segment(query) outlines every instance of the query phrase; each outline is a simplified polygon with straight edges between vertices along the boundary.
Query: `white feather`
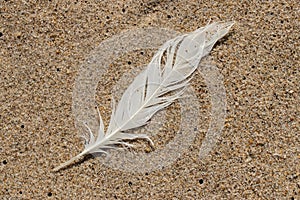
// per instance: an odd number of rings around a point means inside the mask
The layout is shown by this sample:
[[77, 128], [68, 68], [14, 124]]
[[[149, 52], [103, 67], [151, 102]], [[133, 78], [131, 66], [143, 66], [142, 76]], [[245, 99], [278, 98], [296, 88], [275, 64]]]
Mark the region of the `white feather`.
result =
[[107, 149], [117, 148], [119, 144], [130, 147], [133, 145], [123, 140], [144, 139], [148, 139], [153, 146], [151, 139], [145, 134], [134, 134], [130, 133], [131, 129], [140, 127], [146, 125], [150, 118], [158, 111], [168, 106], [182, 96], [184, 89], [189, 83], [191, 75], [197, 68], [202, 58], [210, 52], [214, 44], [227, 33], [233, 24], [233, 22], [225, 23], [213, 23], [199, 29], [189, 34], [179, 36], [165, 43], [154, 56], [146, 69], [137, 76], [125, 91], [116, 108], [113, 104], [112, 114], [108, 128], [105, 134], [102, 119], [99, 112], [99, 130], [96, 138], [88, 126], [86, 126], [89, 131], [90, 136], [86, 143], [84, 151], [65, 163], [54, 169], [56, 171], [68, 165], [79, 157], [89, 153], [107, 153]]

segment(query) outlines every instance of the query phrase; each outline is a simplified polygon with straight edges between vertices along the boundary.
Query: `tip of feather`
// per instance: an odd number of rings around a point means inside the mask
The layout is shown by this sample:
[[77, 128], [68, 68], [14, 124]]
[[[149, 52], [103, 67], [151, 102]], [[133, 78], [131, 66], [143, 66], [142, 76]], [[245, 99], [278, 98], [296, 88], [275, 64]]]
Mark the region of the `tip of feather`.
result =
[[87, 151], [84, 151], [82, 152], [69, 160], [63, 163], [57, 167], [52, 170], [54, 172], [56, 172], [68, 166], [78, 159], [82, 157], [84, 155], [88, 153]]

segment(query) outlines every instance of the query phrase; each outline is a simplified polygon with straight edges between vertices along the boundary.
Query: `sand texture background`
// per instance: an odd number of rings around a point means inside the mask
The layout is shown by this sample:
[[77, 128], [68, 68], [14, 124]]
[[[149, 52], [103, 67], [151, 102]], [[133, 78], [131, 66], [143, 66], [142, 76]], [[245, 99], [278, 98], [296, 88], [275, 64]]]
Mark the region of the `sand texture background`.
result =
[[[62, 0], [36, 1], [0, 0], [0, 183], [0, 199], [292, 199], [300, 199], [300, 56], [300, 8], [298, 0], [284, 1], [172, 1], [168, 0], [132, 1], [68, 1]], [[88, 157], [67, 168], [56, 173], [51, 172], [54, 167], [81, 152], [84, 147], [74, 123], [74, 116], [72, 112], [72, 95], [75, 81], [81, 65], [93, 49], [97, 48], [102, 41], [126, 30], [132, 30], [145, 27], [160, 27], [185, 33], [206, 25], [209, 20], [213, 21], [227, 21], [232, 20], [236, 22], [228, 35], [217, 44], [211, 53], [211, 57], [223, 76], [227, 95], [227, 115], [225, 125], [220, 139], [210, 155], [199, 161], [198, 155], [202, 140], [205, 135], [210, 114], [210, 97], [201, 75], [196, 74], [192, 82], [201, 105], [201, 127], [194, 142], [175, 163], [160, 170], [143, 173], [132, 173], [114, 169], [104, 165], [98, 159]], [[96, 102], [107, 125], [109, 120], [112, 88], [124, 73], [150, 61], [155, 50], [142, 50], [127, 54], [113, 62], [100, 82], [97, 89]], [[168, 115], [175, 120], [166, 120], [160, 134], [161, 138], [153, 138], [157, 145], [165, 145], [172, 136], [172, 130], [178, 129], [178, 104], [168, 109]]]

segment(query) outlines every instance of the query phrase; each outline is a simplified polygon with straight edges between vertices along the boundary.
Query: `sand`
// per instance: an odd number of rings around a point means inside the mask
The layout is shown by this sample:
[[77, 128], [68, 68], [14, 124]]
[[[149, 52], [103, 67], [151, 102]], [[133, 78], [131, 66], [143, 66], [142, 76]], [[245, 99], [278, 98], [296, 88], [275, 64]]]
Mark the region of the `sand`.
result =
[[[300, 41], [299, 4], [298, 0], [286, 1], [121, 1], [115, 3], [108, 1], [40, 1], [36, 3], [32, 1], [7, 1], [0, 1], [0, 139], [0, 199], [300, 199], [300, 84]], [[85, 146], [79, 137], [79, 130], [75, 123], [72, 94], [81, 68], [91, 53], [104, 41], [127, 30], [150, 27], [163, 28], [183, 33], [192, 31], [207, 24], [209, 22], [234, 20], [235, 24], [229, 34], [217, 43], [209, 56], [223, 77], [227, 101], [225, 124], [218, 142], [208, 156], [199, 160], [199, 151], [206, 134], [210, 120], [210, 93], [201, 74], [196, 73], [192, 83], [199, 105], [200, 114], [197, 128], [191, 128], [198, 133], [192, 142], [173, 163], [158, 170], [140, 172], [126, 171], [103, 164], [101, 160], [89, 156], [63, 170], [53, 174], [53, 168], [81, 152]], [[107, 69], [99, 81], [96, 93], [96, 101], [106, 125], [109, 123], [111, 96], [114, 86], [127, 74], [150, 61], [155, 50], [142, 50], [131, 52], [116, 59]], [[166, 118], [157, 135], [153, 137], [157, 149], [161, 149], [176, 136], [179, 128], [180, 116], [180, 104], [175, 104], [166, 111]], [[137, 141], [137, 145], [146, 153], [155, 152], [145, 143]]]

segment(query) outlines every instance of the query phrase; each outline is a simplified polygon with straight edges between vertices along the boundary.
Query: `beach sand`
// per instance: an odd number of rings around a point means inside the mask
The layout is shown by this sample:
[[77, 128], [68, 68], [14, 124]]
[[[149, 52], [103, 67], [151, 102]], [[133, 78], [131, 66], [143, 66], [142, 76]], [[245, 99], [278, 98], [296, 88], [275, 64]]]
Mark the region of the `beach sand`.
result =
[[[0, 199], [292, 199], [300, 199], [300, 59], [299, 55], [300, 45], [299, 1], [179, 1], [119, 1], [115, 3], [111, 1], [38, 1], [8, 1], [0, 1], [0, 148]], [[206, 25], [210, 21], [236, 21], [229, 33], [216, 44], [211, 53], [210, 58], [221, 74], [226, 92], [226, 113], [225, 124], [217, 143], [207, 157], [199, 159], [199, 151], [209, 127], [211, 106], [209, 89], [200, 73], [196, 72], [191, 84], [199, 103], [199, 121], [196, 128], [190, 127], [197, 133], [191, 144], [183, 151], [178, 159], [158, 170], [148, 170], [145, 167], [144, 172], [126, 171], [103, 164], [103, 157], [99, 159], [88, 156], [75, 163], [67, 168], [55, 173], [51, 170], [84, 150], [84, 144], [79, 137], [79, 131], [75, 123], [75, 117], [72, 107], [75, 84], [84, 64], [91, 54], [103, 41], [128, 30], [133, 31], [140, 28], [152, 27], [186, 33]], [[129, 52], [115, 59], [99, 79], [95, 100], [107, 126], [111, 113], [111, 97], [115, 86], [123, 80], [128, 81], [127, 74], [150, 61], [156, 49], [143, 49]], [[165, 119], [159, 129], [159, 134], [152, 136], [156, 150], [161, 150], [179, 133], [181, 104], [176, 103], [167, 109]], [[138, 148], [130, 151], [141, 151], [149, 154], [155, 150], [142, 141], [136, 141]], [[166, 159], [170, 156], [165, 154]]]

